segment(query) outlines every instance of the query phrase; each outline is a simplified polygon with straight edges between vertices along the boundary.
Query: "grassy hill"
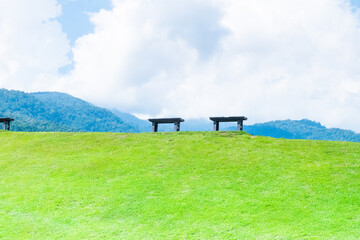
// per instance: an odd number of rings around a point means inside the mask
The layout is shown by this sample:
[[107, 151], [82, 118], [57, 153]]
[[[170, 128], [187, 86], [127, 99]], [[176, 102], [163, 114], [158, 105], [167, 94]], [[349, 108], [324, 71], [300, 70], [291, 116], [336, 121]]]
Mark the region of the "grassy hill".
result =
[[196, 132], [124, 134], [114, 133], [40, 133], [0, 132], [0, 239], [220, 239], [360, 239], [360, 143], [276, 139], [265, 137], [256, 137], [240, 132]]

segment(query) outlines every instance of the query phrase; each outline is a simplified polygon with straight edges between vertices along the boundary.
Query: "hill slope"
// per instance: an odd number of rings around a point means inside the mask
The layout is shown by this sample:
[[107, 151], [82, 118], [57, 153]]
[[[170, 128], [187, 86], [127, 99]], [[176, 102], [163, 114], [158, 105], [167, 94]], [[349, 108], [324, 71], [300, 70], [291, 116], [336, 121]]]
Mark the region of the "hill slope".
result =
[[34, 133], [0, 132], [0, 235], [0, 239], [140, 239], [288, 239], [358, 239], [360, 235], [360, 144], [354, 143], [274, 139], [265, 137], [254, 137], [238, 132], [198, 132], [123, 134], [111, 133]]
[[11, 91], [4, 89], [0, 89], [0, 113], [1, 117], [12, 117], [16, 120], [12, 126], [12, 130], [17, 131], [73, 131], [106, 132], [138, 132], [139, 130], [133, 125], [125, 123], [118, 117], [107, 109], [100, 108], [65, 93], [50, 92], [32, 93], [26, 93], [19, 91]]

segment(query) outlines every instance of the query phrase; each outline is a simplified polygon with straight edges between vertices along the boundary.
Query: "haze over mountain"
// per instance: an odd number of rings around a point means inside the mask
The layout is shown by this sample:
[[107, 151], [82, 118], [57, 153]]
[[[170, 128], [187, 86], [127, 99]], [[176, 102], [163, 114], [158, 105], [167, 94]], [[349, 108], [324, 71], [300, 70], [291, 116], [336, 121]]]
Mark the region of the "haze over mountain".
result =
[[[12, 125], [12, 131], [59, 131], [74, 132], [78, 131], [83, 132], [146, 132], [151, 131], [151, 124], [146, 120], [140, 119], [131, 114], [123, 112], [113, 109], [112, 111], [98, 107], [80, 99], [65, 93], [53, 92], [45, 92], [27, 93], [19, 91], [0, 89], [0, 117], [11, 117], [16, 119]], [[360, 142], [360, 135], [352, 131], [335, 128], [329, 129], [317, 122], [304, 119], [302, 120], [280, 120], [250, 125], [245, 124], [244, 130], [250, 134], [268, 136], [277, 138], [331, 140]], [[187, 119], [181, 126], [181, 131], [212, 131], [212, 122], [207, 119]], [[220, 130], [236, 130], [235, 125], [231, 123], [224, 123], [220, 125]], [[160, 125], [159, 131], [172, 131], [174, 126], [170, 125]]]

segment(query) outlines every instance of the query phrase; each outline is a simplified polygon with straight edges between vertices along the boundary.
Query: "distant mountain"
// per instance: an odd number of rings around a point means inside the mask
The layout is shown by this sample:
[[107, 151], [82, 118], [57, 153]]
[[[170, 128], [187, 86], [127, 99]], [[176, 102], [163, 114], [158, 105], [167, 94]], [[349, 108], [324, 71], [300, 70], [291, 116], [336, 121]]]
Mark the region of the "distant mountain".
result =
[[[256, 135], [268, 136], [277, 138], [298, 139], [328, 140], [335, 141], [345, 141], [360, 142], [360, 134], [353, 132], [355, 131], [341, 129], [337, 128], [327, 128], [319, 123], [311, 120], [304, 119], [302, 120], [284, 120], [272, 121], [264, 123], [260, 123], [252, 125], [245, 125], [244, 130], [251, 134]], [[235, 128], [230, 128], [231, 130], [235, 130]]]
[[139, 132], [140, 130], [134, 125], [126, 123], [109, 110], [95, 106], [80, 99], [64, 93], [52, 92], [27, 93], [19, 91], [0, 89], [0, 113], [1, 117], [11, 117], [16, 119], [12, 125], [12, 130], [17, 131], [77, 131], [100, 132]]
[[128, 113], [122, 112], [118, 110], [114, 109], [112, 109], [112, 111], [114, 114], [125, 122], [132, 125], [136, 126], [139, 131], [142, 132], [150, 132], [151, 130], [151, 124], [149, 121], [140, 119], [133, 115]]
[[[87, 102], [65, 93], [53, 92], [47, 92], [27, 93], [19, 91], [0, 89], [0, 117], [11, 117], [16, 119], [13, 123], [11, 128], [15, 131], [65, 131], [69, 132], [73, 131], [92, 132], [147, 132], [151, 131], [151, 124], [146, 120], [139, 119], [133, 115], [116, 110], [109, 111], [109, 110], [95, 106]], [[301, 120], [280, 120], [250, 125], [245, 124], [244, 130], [250, 134], [268, 136], [276, 138], [346, 141], [360, 142], [360, 134], [347, 130], [336, 128], [329, 129], [317, 122], [305, 119]], [[181, 131], [212, 131], [212, 122], [208, 119], [187, 119], [181, 126]], [[219, 130], [236, 130], [236, 123], [222, 123]], [[159, 131], [173, 131], [173, 124], [159, 126]]]

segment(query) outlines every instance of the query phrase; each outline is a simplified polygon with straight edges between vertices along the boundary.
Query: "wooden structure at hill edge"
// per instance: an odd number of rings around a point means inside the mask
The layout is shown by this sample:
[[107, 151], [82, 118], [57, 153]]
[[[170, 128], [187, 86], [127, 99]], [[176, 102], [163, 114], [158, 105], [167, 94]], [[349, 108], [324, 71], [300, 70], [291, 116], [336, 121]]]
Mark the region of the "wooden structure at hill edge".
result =
[[3, 130], [10, 130], [10, 125], [11, 121], [14, 121], [14, 119], [10, 118], [0, 118], [0, 124], [2, 121], [3, 125]]
[[246, 120], [247, 120], [247, 118], [243, 116], [234, 116], [232, 117], [209, 117], [211, 118], [209, 119], [213, 121], [213, 131], [219, 131], [219, 123], [222, 122], [237, 122], [237, 129], [238, 131], [242, 131], [243, 129], [243, 121]]
[[148, 119], [151, 123], [152, 121], [152, 132], [157, 132], [158, 130], [158, 124], [174, 123], [174, 131], [180, 131], [180, 122], [184, 122], [184, 119], [180, 118], [157, 118], [155, 119]]

